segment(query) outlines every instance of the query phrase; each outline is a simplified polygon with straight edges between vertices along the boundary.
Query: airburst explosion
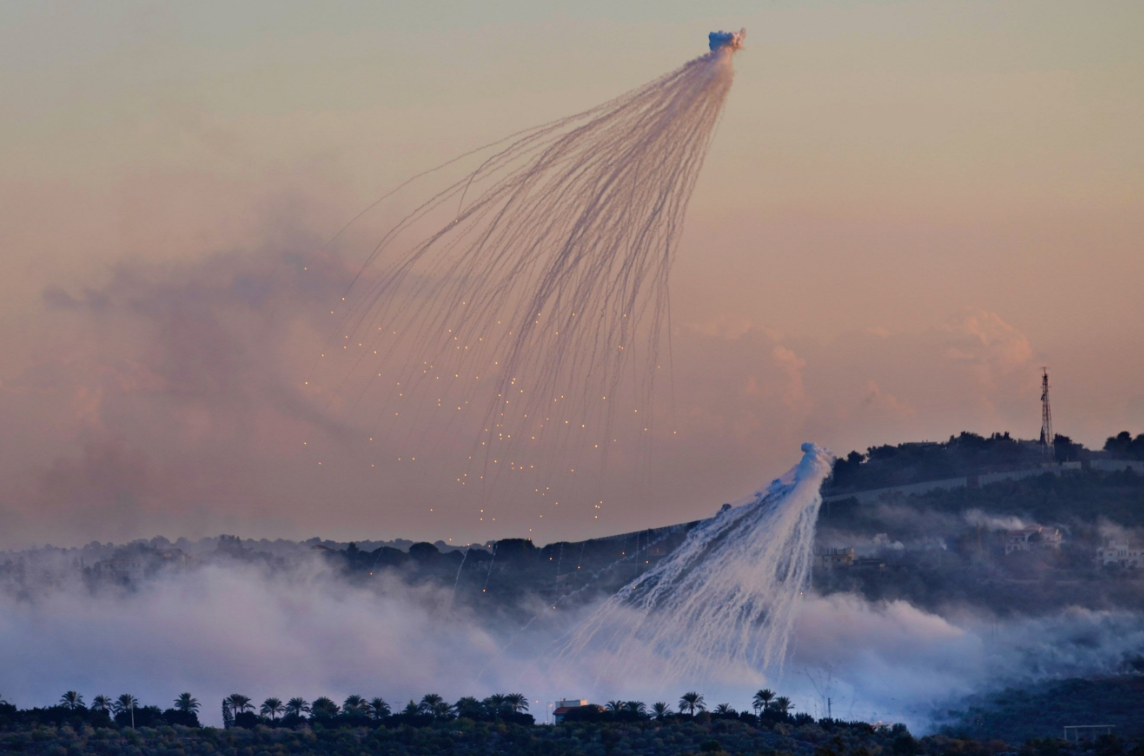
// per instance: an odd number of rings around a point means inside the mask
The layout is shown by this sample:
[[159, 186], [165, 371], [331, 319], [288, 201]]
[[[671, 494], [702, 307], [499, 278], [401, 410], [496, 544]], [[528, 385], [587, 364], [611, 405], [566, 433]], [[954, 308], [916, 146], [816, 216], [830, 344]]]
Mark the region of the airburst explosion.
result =
[[[364, 437], [396, 443], [403, 450], [390, 462], [413, 462], [439, 453], [446, 438], [472, 439], [463, 456], [454, 448], [457, 484], [481, 489], [480, 520], [503, 496], [523, 491], [552, 506], [575, 489], [580, 505], [603, 506], [601, 475], [574, 489], [577, 467], [603, 473], [614, 448], [642, 448], [658, 429], [652, 418], [670, 413], [670, 387], [657, 377], [670, 374], [668, 279], [688, 204], [733, 78], [732, 57], [746, 33], [716, 33], [710, 36], [711, 51], [664, 76], [592, 109], [521, 132], [460, 158], [482, 159], [476, 168], [435, 192], [382, 236], [332, 315], [337, 323], [307, 386], [322, 393], [328, 408], [356, 419], [373, 413]], [[424, 423], [426, 411], [451, 413], [446, 423]]]

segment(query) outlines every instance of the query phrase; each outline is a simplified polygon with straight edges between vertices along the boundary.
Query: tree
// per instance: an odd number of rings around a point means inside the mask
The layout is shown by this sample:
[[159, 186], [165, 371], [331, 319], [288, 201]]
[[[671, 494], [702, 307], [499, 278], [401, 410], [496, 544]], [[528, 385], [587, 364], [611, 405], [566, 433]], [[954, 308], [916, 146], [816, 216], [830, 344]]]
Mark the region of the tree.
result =
[[356, 715], [365, 713], [367, 704], [364, 698], [359, 695], [354, 694], [347, 697], [343, 703], [342, 708], [343, 714], [350, 715]]
[[605, 754], [610, 755], [622, 740], [624, 736], [613, 727], [605, 727], [600, 731], [599, 738], [604, 748]]
[[60, 705], [69, 710], [74, 711], [84, 707], [84, 703], [82, 695], [75, 691], [67, 691], [60, 697]]
[[513, 693], [505, 695], [505, 703], [511, 711], [518, 713], [527, 712], [529, 708], [527, 697], [520, 693]]
[[426, 714], [432, 714], [436, 706], [444, 701], [441, 696], [437, 694], [426, 694], [422, 699], [419, 705], [419, 712]]
[[96, 695], [92, 700], [91, 709], [94, 711], [111, 712], [113, 705], [112, 699], [105, 695]]
[[138, 706], [138, 701], [133, 695], [125, 693], [119, 696], [113, 704], [113, 711], [118, 716], [130, 712], [130, 720], [132, 728], [134, 728], [134, 716], [135, 710]]
[[391, 714], [391, 710], [389, 705], [383, 698], [375, 697], [367, 705], [370, 714], [374, 720], [379, 720], [383, 719]]
[[1103, 446], [1104, 451], [1117, 455], [1128, 455], [1130, 451], [1132, 443], [1132, 437], [1129, 431], [1123, 431], [1114, 436], [1108, 438]]
[[613, 714], [617, 714], [623, 711], [625, 705], [623, 701], [617, 700], [607, 702], [605, 709]]
[[647, 707], [643, 702], [637, 701], [628, 701], [624, 703], [624, 711], [630, 714], [633, 714], [639, 717], [646, 717], [647, 713]]
[[411, 699], [403, 710], [402, 714], [407, 717], [414, 717], [420, 715], [420, 709], [417, 703]]
[[794, 707], [790, 699], [784, 696], [779, 696], [771, 703], [769, 708], [785, 716], [789, 714]]
[[669, 704], [665, 702], [655, 702], [652, 707], [652, 712], [657, 720], [663, 720], [671, 711]]
[[284, 707], [285, 714], [300, 717], [311, 712], [311, 707], [305, 699], [300, 697], [294, 697], [287, 702]]
[[277, 720], [277, 716], [284, 712], [284, 706], [279, 698], [271, 697], [264, 700], [260, 708], [260, 714], [263, 716], [269, 716], [272, 722]]
[[752, 705], [757, 715], [760, 710], [764, 710], [768, 708], [770, 703], [775, 697], [775, 693], [769, 689], [760, 689], [754, 696]]
[[179, 711], [185, 713], [197, 713], [200, 708], [200, 704], [188, 691], [179, 695], [174, 702], [174, 708]]
[[479, 700], [473, 697], [463, 697], [457, 701], [454, 707], [458, 717], [463, 717], [476, 720], [484, 717], [486, 713], [484, 706]]
[[439, 694], [428, 694], [424, 696], [419, 705], [419, 709], [420, 713], [428, 715], [438, 719], [449, 719], [452, 714], [452, 708]]
[[339, 707], [332, 699], [323, 696], [314, 700], [311, 705], [311, 714], [314, 719], [332, 718], [337, 716], [339, 712]]
[[503, 713], [506, 707], [506, 696], [503, 694], [493, 694], [484, 699], [484, 705], [490, 716], [496, 717]]
[[240, 694], [233, 694], [227, 699], [234, 714], [236, 715], [253, 709], [250, 697]]
[[681, 711], [687, 710], [688, 714], [694, 716], [696, 710], [705, 711], [705, 700], [703, 696], [697, 692], [692, 691], [684, 694], [679, 701], [679, 707]]
[[112, 711], [117, 714], [129, 711], [134, 708], [138, 707], [138, 701], [133, 695], [125, 693], [119, 696], [112, 705]]
[[1054, 454], [1055, 460], [1059, 463], [1074, 461], [1079, 458], [1079, 452], [1083, 447], [1079, 444], [1073, 442], [1070, 437], [1059, 434], [1055, 434], [1054, 439]]
[[731, 707], [729, 703], [721, 703], [716, 706], [713, 713], [724, 716], [734, 716], [737, 712]]

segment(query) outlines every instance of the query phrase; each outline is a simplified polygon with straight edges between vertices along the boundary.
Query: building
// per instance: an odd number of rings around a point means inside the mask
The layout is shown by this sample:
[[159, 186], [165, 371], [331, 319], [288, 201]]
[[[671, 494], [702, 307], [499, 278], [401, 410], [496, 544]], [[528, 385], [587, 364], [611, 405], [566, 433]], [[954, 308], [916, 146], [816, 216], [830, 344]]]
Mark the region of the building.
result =
[[855, 552], [854, 548], [815, 548], [815, 555], [817, 566], [828, 569], [832, 569], [838, 567], [850, 567], [854, 565], [855, 561]]
[[1005, 531], [1002, 536], [1005, 554], [1021, 551], [1030, 551], [1036, 549], [1059, 549], [1063, 540], [1063, 535], [1059, 528], [1047, 528], [1043, 526], [1034, 526], [1034, 527]]
[[573, 709], [588, 705], [587, 699], [567, 699], [556, 701], [553, 713], [553, 719], [556, 724], [562, 723], [566, 714]]
[[1106, 567], [1116, 564], [1123, 568], [1130, 568], [1134, 569], [1144, 567], [1144, 548], [1138, 547], [1132, 547], [1127, 544], [1120, 544], [1112, 543], [1098, 549], [1097, 559], [1101, 566]]

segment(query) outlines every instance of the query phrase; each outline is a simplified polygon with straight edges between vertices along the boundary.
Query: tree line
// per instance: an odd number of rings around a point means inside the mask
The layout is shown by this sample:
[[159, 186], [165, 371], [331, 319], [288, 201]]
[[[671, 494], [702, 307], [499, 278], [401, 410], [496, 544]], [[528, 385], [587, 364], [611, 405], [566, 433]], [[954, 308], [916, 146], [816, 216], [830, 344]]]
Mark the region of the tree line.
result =
[[[451, 704], [438, 694], [428, 694], [396, 710], [383, 698], [350, 695], [340, 704], [325, 695], [314, 699], [268, 697], [259, 704], [249, 696], [236, 693], [225, 697], [220, 704], [224, 728], [265, 726], [296, 727], [305, 724], [319, 724], [325, 727], [393, 725], [423, 726], [462, 718], [482, 722], [500, 722], [519, 725], [535, 725], [527, 697], [520, 693], [493, 694], [485, 698], [464, 697]], [[66, 691], [55, 706], [20, 710], [0, 697], [0, 727], [28, 724], [63, 724], [80, 722], [94, 726], [149, 727], [168, 725], [200, 728], [201, 702], [189, 692], [180, 693], [167, 709], [141, 703], [133, 694], [125, 693], [115, 698], [96, 694], [88, 705], [80, 692]], [[578, 706], [563, 714], [566, 722], [627, 722], [678, 717], [693, 718], [705, 712], [716, 718], [786, 721], [814, 720], [804, 713], [792, 718], [793, 706], [790, 699], [763, 688], [754, 695], [750, 712], [739, 713], [728, 703], [720, 703], [709, 712], [704, 695], [691, 690], [680, 697], [676, 711], [667, 702], [657, 702], [648, 707], [644, 702], [612, 700], [605, 705]]]

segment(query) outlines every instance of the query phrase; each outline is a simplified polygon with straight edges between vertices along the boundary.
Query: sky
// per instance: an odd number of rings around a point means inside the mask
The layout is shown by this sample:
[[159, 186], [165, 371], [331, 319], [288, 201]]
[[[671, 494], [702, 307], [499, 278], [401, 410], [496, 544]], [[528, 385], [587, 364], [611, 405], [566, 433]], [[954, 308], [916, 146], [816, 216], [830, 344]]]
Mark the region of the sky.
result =
[[[840, 452], [970, 431], [1038, 435], [1040, 366], [1050, 366], [1055, 429], [1093, 447], [1121, 429], [1144, 433], [1144, 138], [1143, 6], [1137, 2], [564, 2], [213, 3], [108, 2], [90, 6], [40, 0], [0, 6], [0, 189], [0, 547], [235, 533], [247, 537], [416, 538], [460, 543], [504, 536], [574, 539], [695, 519], [759, 487], [797, 462], [800, 442], [812, 440]], [[359, 247], [325, 256], [321, 247], [349, 218], [410, 175], [516, 130], [590, 107], [704, 53], [708, 30], [749, 29], [721, 124], [693, 198], [671, 283], [677, 437], [652, 445], [648, 460], [609, 472], [607, 506], [597, 511], [584, 500], [554, 512], [505, 494], [483, 520], [472, 497], [457, 497], [446, 465], [382, 465], [367, 474], [361, 456], [343, 443], [350, 430], [300, 389], [317, 341], [317, 320], [364, 255]], [[302, 438], [322, 438], [333, 456], [320, 472], [302, 450]], [[409, 209], [400, 198], [381, 220]]]

